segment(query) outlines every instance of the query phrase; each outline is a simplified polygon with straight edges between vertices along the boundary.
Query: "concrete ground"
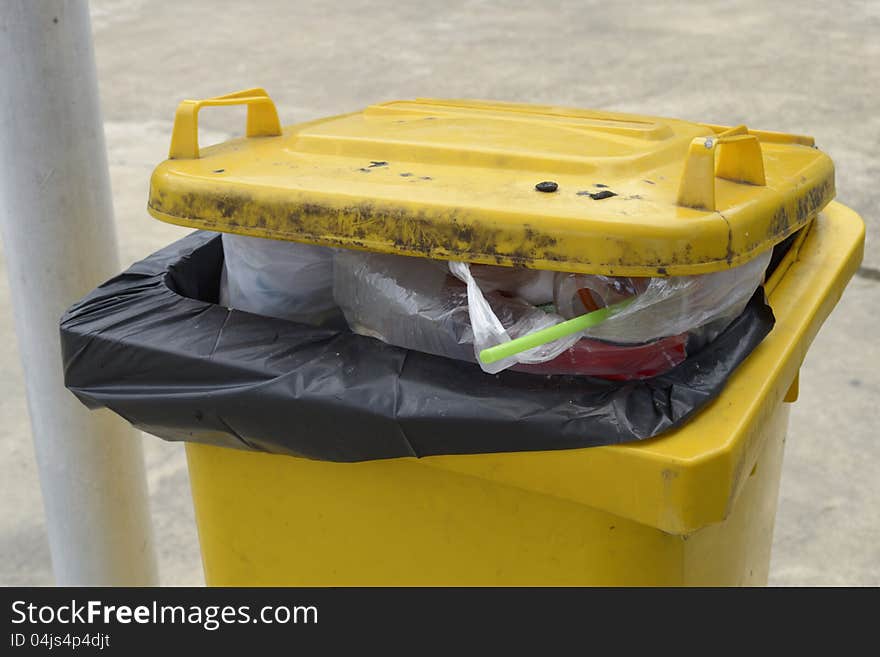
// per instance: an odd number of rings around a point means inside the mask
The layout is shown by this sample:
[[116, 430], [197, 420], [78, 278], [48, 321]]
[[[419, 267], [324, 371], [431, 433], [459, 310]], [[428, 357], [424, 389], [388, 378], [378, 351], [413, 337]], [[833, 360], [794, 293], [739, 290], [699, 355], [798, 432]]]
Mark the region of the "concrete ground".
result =
[[[869, 227], [864, 266], [815, 342], [802, 368], [800, 400], [793, 409], [779, 504], [770, 578], [777, 585], [828, 584], [880, 585], [880, 476], [880, 447], [874, 414], [880, 394], [880, 350], [876, 336], [880, 321], [880, 256], [876, 234], [880, 220], [880, 112], [880, 2], [701, 2], [697, 3], [461, 1], [404, 2], [341, 0], [331, 3], [257, 0], [242, 3], [93, 0], [92, 15], [122, 261], [125, 266], [188, 232], [150, 219], [145, 210], [150, 169], [166, 156], [174, 107], [182, 98], [210, 96], [260, 85], [272, 93], [284, 124], [354, 110], [373, 102], [419, 96], [468, 97], [632, 111], [814, 135], [837, 164], [838, 199], [860, 212]], [[0, 270], [0, 359], [0, 500], [0, 584], [50, 584], [52, 579], [19, 360], [15, 345], [7, 278]], [[203, 582], [182, 447], [145, 435], [144, 442], [162, 583], [195, 584]], [[203, 114], [202, 143], [218, 141], [243, 131], [242, 114], [214, 110]]]

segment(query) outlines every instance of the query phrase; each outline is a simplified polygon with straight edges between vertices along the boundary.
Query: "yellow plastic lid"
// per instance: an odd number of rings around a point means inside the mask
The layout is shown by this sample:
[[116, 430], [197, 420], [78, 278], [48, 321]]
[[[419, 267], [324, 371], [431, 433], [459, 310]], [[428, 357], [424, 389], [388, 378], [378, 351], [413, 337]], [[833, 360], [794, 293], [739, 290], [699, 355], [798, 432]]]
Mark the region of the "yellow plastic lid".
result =
[[[834, 196], [834, 165], [809, 137], [610, 112], [482, 101], [421, 99], [378, 104], [356, 113], [281, 128], [273, 102], [261, 88], [220, 97], [180, 103], [175, 119], [170, 158], [157, 167], [151, 179], [149, 210], [153, 217], [179, 225], [248, 235], [397, 254], [564, 271], [639, 276], [699, 274], [733, 267], [776, 244], [808, 223]], [[198, 145], [198, 112], [202, 106], [247, 104], [247, 136], [202, 149]]]

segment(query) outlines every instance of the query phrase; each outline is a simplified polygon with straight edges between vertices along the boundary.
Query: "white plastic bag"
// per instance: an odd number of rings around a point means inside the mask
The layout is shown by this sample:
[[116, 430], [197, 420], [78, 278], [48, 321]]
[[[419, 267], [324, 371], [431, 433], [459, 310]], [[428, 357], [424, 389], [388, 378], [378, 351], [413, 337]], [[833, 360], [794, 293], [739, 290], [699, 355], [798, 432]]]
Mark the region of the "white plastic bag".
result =
[[225, 258], [220, 288], [220, 304], [254, 313], [315, 325], [322, 325], [341, 315], [333, 299], [333, 248], [223, 233], [222, 238]]

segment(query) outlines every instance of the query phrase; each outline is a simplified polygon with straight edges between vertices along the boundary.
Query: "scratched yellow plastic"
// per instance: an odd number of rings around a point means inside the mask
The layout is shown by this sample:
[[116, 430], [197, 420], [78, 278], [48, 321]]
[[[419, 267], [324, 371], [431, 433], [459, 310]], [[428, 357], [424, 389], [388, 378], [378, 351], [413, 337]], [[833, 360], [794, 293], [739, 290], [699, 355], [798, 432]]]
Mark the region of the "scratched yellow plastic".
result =
[[[545, 269], [625, 275], [669, 275], [702, 273], [733, 267], [778, 242], [805, 225], [834, 195], [833, 162], [807, 137], [612, 112], [461, 100], [396, 101], [372, 106], [360, 112], [281, 128], [272, 102], [260, 88], [218, 98], [183, 102], [176, 115], [170, 158], [156, 168], [151, 181], [149, 211], [160, 220], [192, 227], [382, 252]], [[247, 104], [247, 136], [200, 150], [198, 143], [198, 114], [201, 106]], [[547, 179], [559, 183], [555, 193], [539, 193], [534, 185]], [[601, 199], [590, 196], [605, 191], [616, 195]]]
[[771, 333], [731, 377], [721, 395], [686, 425], [659, 438], [627, 445], [557, 451], [438, 456], [340, 464], [190, 444], [186, 447], [207, 582], [214, 585], [521, 584], [760, 584], [766, 581], [789, 404], [796, 398], [798, 370], [810, 344], [861, 262], [865, 227], [855, 212], [832, 202], [799, 239], [765, 287], [778, 322]]

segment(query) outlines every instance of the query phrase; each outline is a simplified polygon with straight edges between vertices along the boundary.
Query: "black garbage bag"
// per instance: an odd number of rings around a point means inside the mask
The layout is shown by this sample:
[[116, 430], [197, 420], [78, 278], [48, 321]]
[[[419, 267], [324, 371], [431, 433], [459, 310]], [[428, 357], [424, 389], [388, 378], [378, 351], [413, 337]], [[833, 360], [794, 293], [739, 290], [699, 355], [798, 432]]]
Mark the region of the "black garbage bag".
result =
[[66, 312], [60, 326], [66, 385], [88, 408], [108, 408], [144, 431], [168, 440], [197, 442], [334, 461], [356, 461], [406, 456], [576, 448], [621, 443], [654, 437], [684, 423], [720, 393], [728, 377], [770, 331], [775, 321], [760, 287], [743, 312], [718, 338], [669, 372], [648, 380], [620, 382], [577, 376], [543, 376], [512, 371], [488, 376], [475, 364], [407, 350], [339, 329], [314, 327], [217, 306], [223, 252], [220, 234], [198, 231], [147, 258], [90, 293]]

